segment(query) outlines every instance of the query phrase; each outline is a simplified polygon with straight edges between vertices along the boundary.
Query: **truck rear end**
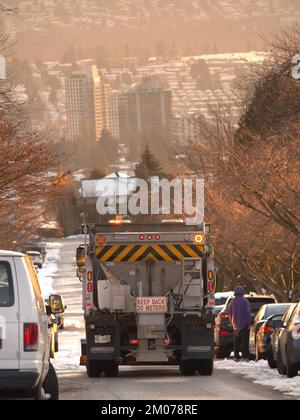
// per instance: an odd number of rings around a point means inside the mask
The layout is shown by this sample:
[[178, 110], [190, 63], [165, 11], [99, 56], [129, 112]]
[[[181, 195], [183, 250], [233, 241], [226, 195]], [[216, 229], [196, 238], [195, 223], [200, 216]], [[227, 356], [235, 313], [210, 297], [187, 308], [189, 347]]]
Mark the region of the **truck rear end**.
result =
[[99, 377], [103, 371], [106, 376], [117, 376], [121, 365], [178, 365], [184, 375], [193, 375], [197, 373], [208, 375], [213, 374], [214, 342], [214, 317], [213, 312], [215, 304], [214, 295], [216, 283], [212, 246], [205, 241], [204, 226], [188, 226], [181, 224], [134, 225], [130, 224], [102, 225], [85, 226], [85, 230], [89, 237], [85, 245], [77, 250], [78, 276], [83, 280], [83, 304], [85, 312], [86, 330], [86, 340], [82, 344], [82, 353], [81, 364], [86, 364], [89, 377]]

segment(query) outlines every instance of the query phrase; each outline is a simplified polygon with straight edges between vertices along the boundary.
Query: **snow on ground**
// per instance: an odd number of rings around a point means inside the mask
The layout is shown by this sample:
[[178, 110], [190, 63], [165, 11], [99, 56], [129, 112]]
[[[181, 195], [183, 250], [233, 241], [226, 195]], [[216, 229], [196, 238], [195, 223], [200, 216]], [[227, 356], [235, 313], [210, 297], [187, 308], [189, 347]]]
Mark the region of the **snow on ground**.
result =
[[261, 361], [258, 363], [253, 362], [247, 363], [241, 362], [237, 363], [232, 360], [226, 360], [222, 361], [217, 361], [215, 365], [216, 369], [225, 370], [231, 373], [245, 377], [250, 380], [257, 384], [274, 388], [276, 390], [287, 394], [292, 397], [296, 397], [300, 399], [300, 377], [292, 379], [288, 379], [286, 376], [282, 376], [278, 374], [277, 370], [271, 370], [268, 365], [267, 361]]
[[59, 259], [59, 251], [62, 244], [56, 243], [47, 244], [47, 253], [46, 260], [44, 264], [42, 269], [38, 270], [38, 275], [42, 293], [44, 300], [48, 298], [50, 294], [54, 292], [53, 287], [53, 275], [58, 271], [58, 267], [57, 263]]
[[[38, 274], [43, 296], [46, 300], [51, 293], [56, 293], [61, 294], [64, 298], [67, 309], [65, 315], [65, 329], [59, 332], [59, 351], [55, 356], [53, 363], [57, 371], [72, 371], [81, 369], [79, 364], [81, 353], [81, 340], [84, 336], [84, 323], [82, 314], [81, 303], [82, 298], [81, 289], [81, 285], [75, 275], [76, 269], [73, 247], [76, 249], [75, 245], [71, 245], [71, 254], [64, 248], [62, 243], [58, 241], [47, 242], [47, 256], [43, 269], [39, 270]], [[67, 240], [75, 239], [79, 243], [83, 241], [83, 236], [80, 235], [67, 238]]]

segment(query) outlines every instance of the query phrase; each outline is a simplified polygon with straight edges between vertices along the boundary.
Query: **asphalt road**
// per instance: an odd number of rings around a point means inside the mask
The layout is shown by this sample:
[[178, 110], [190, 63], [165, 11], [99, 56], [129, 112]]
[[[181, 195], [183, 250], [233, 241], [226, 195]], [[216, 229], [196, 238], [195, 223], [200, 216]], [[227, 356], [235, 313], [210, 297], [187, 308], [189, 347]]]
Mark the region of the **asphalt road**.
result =
[[60, 241], [52, 241], [49, 253], [49, 262], [52, 266], [54, 283], [53, 289], [64, 296], [68, 309], [66, 313], [66, 330], [60, 334], [60, 352], [55, 363], [59, 378], [61, 393], [61, 399], [76, 400], [156, 400], [268, 400], [289, 399], [284, 395], [274, 391], [270, 388], [260, 386], [236, 375], [223, 371], [217, 370], [213, 377], [184, 377], [180, 375], [178, 367], [170, 367], [145, 368], [139, 367], [122, 367], [119, 378], [109, 379], [104, 377], [97, 379], [89, 379], [86, 374], [85, 369], [78, 366], [80, 354], [80, 338], [84, 336], [83, 320], [81, 309], [81, 285], [76, 277], [75, 248], [83, 242], [79, 239], [68, 239]]

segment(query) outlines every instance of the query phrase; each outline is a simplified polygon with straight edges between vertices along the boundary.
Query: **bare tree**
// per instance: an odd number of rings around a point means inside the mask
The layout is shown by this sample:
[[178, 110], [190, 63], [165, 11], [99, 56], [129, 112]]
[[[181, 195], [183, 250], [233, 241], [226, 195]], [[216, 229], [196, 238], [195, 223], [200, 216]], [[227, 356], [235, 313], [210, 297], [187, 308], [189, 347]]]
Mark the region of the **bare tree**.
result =
[[282, 300], [297, 300], [300, 296], [300, 179], [299, 172], [300, 120], [299, 84], [291, 78], [291, 62], [295, 53], [300, 51], [300, 33], [298, 28], [294, 27], [287, 30], [272, 42], [273, 51], [269, 58], [260, 66], [252, 67], [242, 98], [241, 117], [237, 128], [233, 125], [229, 110], [221, 107], [212, 111], [212, 121], [208, 122], [198, 119], [198, 139], [194, 144], [187, 163], [188, 167], [207, 179], [207, 194], [209, 215], [216, 227], [214, 237], [217, 255], [221, 269], [232, 280], [232, 285], [242, 282], [251, 290], [261, 291], [266, 290], [275, 294]]
[[[27, 122], [24, 118], [13, 84], [12, 79], [8, 76], [8, 80], [0, 81], [0, 202], [0, 246], [7, 248], [18, 248], [25, 242], [31, 239], [36, 233], [40, 221], [49, 201], [56, 192], [56, 188], [52, 183], [48, 171], [56, 164], [57, 156], [49, 153], [47, 145], [47, 138], [45, 134], [34, 132], [27, 129]], [[8, 38], [1, 30], [1, 19], [0, 22], [0, 53], [7, 53], [9, 46]], [[0, 4], [0, 15], [3, 20], [3, 14], [12, 10]]]

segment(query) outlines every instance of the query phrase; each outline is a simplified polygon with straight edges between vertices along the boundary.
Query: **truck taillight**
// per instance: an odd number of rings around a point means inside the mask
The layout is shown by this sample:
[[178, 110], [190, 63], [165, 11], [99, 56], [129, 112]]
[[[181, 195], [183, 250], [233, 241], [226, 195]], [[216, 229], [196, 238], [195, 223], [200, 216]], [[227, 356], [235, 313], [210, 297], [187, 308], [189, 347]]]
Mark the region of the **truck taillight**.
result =
[[133, 340], [130, 340], [130, 345], [134, 345], [137, 346], [139, 344], [139, 340], [135, 339], [131, 339]]
[[96, 244], [100, 246], [105, 246], [106, 244], [106, 237], [104, 236], [97, 236], [95, 239]]
[[31, 323], [29, 324], [24, 324], [24, 351], [27, 352], [34, 352], [38, 351], [39, 330], [38, 324]]
[[88, 293], [92, 293], [93, 291], [93, 285], [90, 281], [87, 285], [87, 289]]
[[142, 235], [141, 234], [139, 238], [141, 242], [142, 241], [145, 241], [146, 239], [151, 242], [151, 241], [156, 240], [154, 241], [159, 241], [161, 240], [161, 236], [159, 235], [154, 235], [150, 234], [146, 236], [147, 235], [143, 234]]
[[294, 340], [300, 340], [300, 324], [296, 325], [298, 326], [295, 326], [292, 332], [292, 336]]

